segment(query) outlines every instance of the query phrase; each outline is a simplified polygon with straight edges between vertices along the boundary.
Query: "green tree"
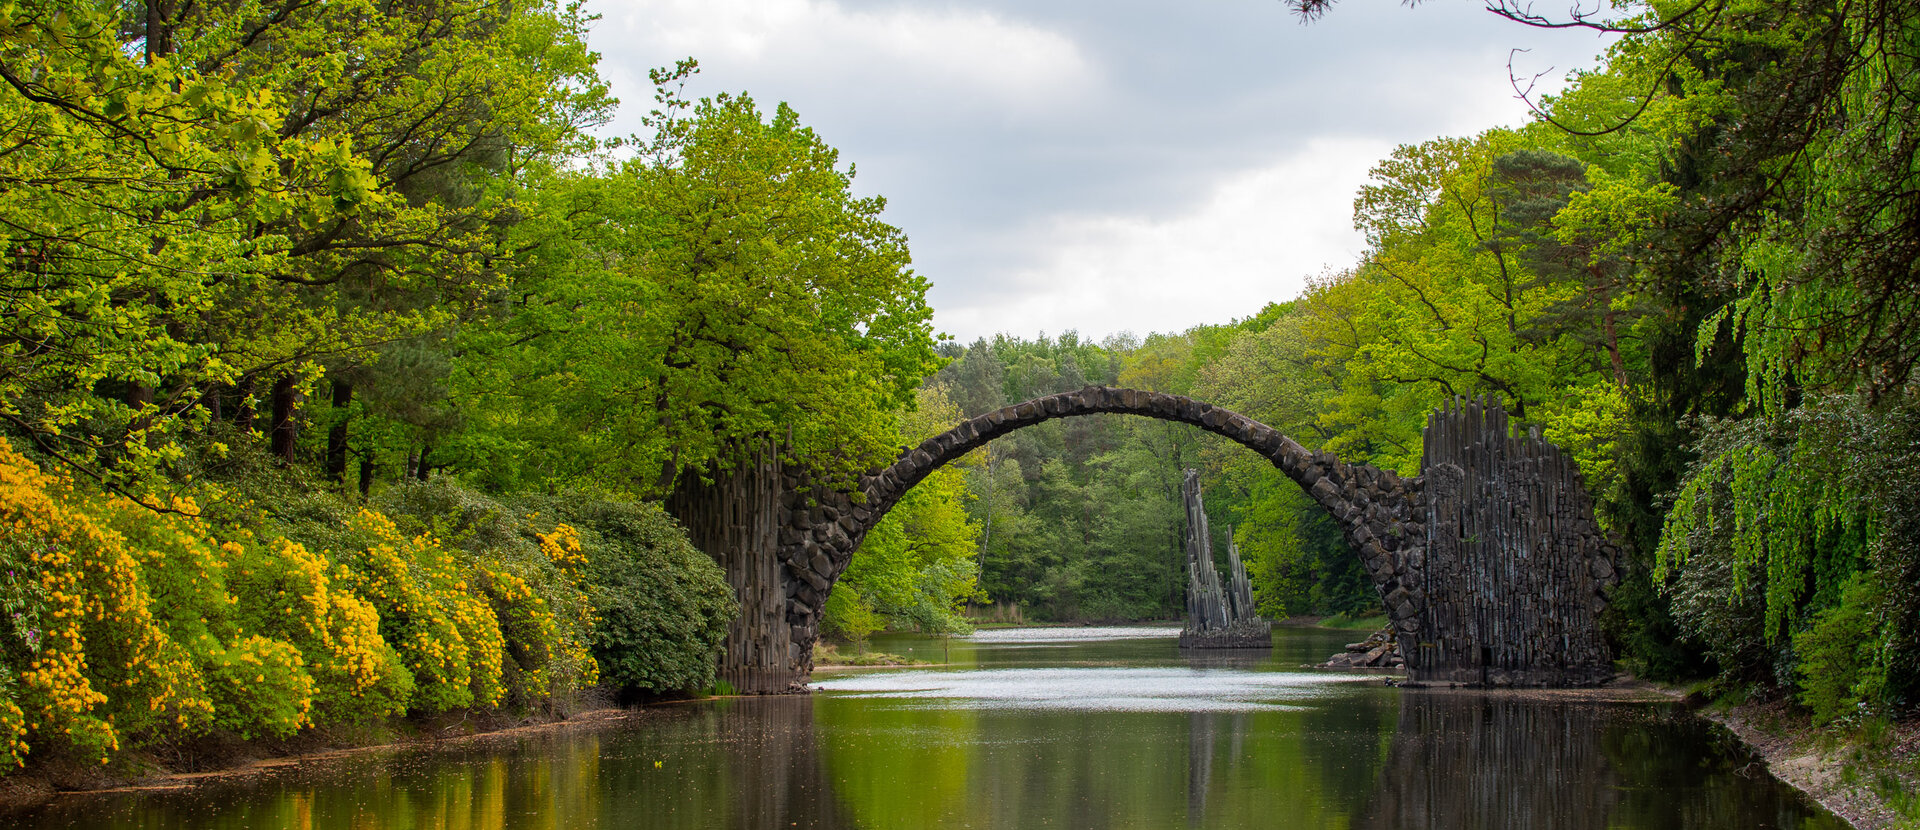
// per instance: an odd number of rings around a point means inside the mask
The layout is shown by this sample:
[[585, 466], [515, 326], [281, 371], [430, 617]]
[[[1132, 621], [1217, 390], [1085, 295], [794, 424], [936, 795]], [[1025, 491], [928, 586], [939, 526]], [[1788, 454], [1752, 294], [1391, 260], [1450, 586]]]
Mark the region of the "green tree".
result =
[[[929, 633], [965, 632], [969, 628], [959, 612], [962, 603], [979, 598], [977, 550], [981, 528], [968, 514], [967, 466], [953, 464], [935, 471], [918, 484], [870, 531], [835, 586], [824, 624], [848, 639], [860, 639], [874, 621]], [[936, 388], [923, 388], [917, 395], [917, 409], [900, 416], [899, 438], [910, 447], [962, 421], [959, 409]]]
[[533, 464], [539, 476], [590, 478], [629, 492], [660, 492], [679, 475], [709, 472], [749, 451], [752, 442], [777, 435], [792, 462], [841, 479], [893, 456], [893, 413], [912, 406], [912, 390], [937, 364], [924, 296], [928, 283], [909, 269], [904, 235], [879, 219], [885, 200], [853, 196], [850, 172], [837, 168], [838, 155], [783, 105], [767, 120], [748, 96], [724, 96], [687, 107], [665, 92], [648, 154], [610, 167], [554, 176], [547, 223], [525, 229], [534, 239], [551, 240], [550, 262], [495, 298], [495, 316], [476, 332], [455, 381], [484, 432], [502, 444], [494, 463]]
[[7, 420], [41, 450], [101, 479], [124, 483], [179, 458], [178, 440], [225, 410], [246, 426], [264, 397], [275, 450], [293, 457], [296, 404], [322, 366], [363, 363], [382, 345], [449, 322], [512, 254], [499, 231], [514, 221], [513, 174], [587, 146], [582, 129], [610, 106], [583, 41], [585, 20], [576, 10], [545, 3], [506, 5], [450, 0], [392, 8], [368, 1], [267, 7], [246, 3], [86, 4], [27, 2], [6, 7], [0, 61], [7, 92], [0, 100], [15, 151], [4, 160], [9, 258], [4, 269], [9, 330], [0, 350]]

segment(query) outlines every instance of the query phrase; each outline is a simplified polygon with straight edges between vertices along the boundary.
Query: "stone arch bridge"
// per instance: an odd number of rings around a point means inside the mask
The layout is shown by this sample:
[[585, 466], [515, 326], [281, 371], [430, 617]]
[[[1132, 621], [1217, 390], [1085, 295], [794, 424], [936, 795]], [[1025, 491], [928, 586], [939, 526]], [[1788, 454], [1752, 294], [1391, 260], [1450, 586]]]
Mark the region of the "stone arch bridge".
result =
[[722, 564], [742, 606], [728, 637], [719, 675], [741, 693], [803, 691], [826, 598], [868, 531], [916, 484], [934, 470], [1005, 434], [1049, 420], [1100, 413], [1121, 413], [1187, 423], [1237, 442], [1268, 459], [1335, 519], [1380, 593], [1412, 680], [1498, 685], [1591, 685], [1611, 677], [1610, 657], [1597, 622], [1616, 577], [1618, 549], [1598, 528], [1577, 470], [1563, 452], [1534, 433], [1512, 436], [1504, 411], [1494, 401], [1457, 400], [1428, 418], [1421, 475], [1410, 478], [1306, 449], [1292, 439], [1246, 416], [1183, 396], [1109, 387], [1090, 387], [1015, 404], [972, 419], [903, 452], [895, 464], [862, 477], [855, 494], [813, 484], [803, 470], [784, 469], [769, 451], [706, 484], [690, 481], [669, 497], [666, 507], [686, 526], [694, 543]]

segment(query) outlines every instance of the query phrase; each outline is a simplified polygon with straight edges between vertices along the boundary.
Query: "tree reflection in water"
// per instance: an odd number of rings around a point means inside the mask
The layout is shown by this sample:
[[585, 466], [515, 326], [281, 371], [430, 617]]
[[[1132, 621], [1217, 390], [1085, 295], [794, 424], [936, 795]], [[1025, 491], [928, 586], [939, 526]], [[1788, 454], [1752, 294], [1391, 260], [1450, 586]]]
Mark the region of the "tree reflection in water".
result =
[[[0, 824], [25, 828], [231, 830], [243, 828], [361, 828], [705, 830], [709, 828], [1265, 827], [1330, 828], [1536, 828], [1649, 830], [1790, 827], [1808, 830], [1843, 827], [1773, 780], [1717, 728], [1671, 705], [1585, 703], [1524, 694], [1385, 689], [1371, 684], [1342, 683], [1313, 697], [1200, 711], [1184, 708], [1114, 711], [849, 695], [719, 700], [634, 712], [628, 725], [505, 735], [450, 749], [364, 754], [343, 762], [290, 766], [260, 777], [175, 792], [70, 798], [38, 813], [0, 817]], [[1233, 668], [1208, 659], [1199, 671]]]

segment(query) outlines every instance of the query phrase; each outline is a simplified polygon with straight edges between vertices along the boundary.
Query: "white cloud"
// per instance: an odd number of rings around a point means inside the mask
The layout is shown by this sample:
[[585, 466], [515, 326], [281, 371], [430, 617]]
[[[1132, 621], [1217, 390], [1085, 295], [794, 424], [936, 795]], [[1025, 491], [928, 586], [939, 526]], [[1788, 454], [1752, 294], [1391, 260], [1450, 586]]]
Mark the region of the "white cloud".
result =
[[[794, 85], [833, 90], [840, 96], [857, 98], [886, 90], [886, 107], [913, 106], [892, 93], [909, 89], [919, 101], [987, 110], [1026, 112], [1065, 105], [1094, 92], [1099, 73], [1076, 42], [1062, 34], [979, 9], [899, 7], [853, 10], [831, 0], [660, 0], [624, 4], [620, 12], [607, 14], [595, 31], [596, 46], [610, 53], [697, 57], [706, 71], [722, 79], [782, 74]], [[646, 101], [644, 79], [614, 78], [617, 92], [630, 101]]]
[[1590, 35], [1529, 29], [1491, 19], [1476, 2], [1345, 4], [1311, 27], [1299, 24], [1278, 0], [1173, 5], [1154, 0], [599, 0], [603, 16], [591, 40], [607, 56], [601, 71], [626, 103], [608, 134], [639, 131], [652, 97], [644, 69], [693, 55], [703, 68], [688, 90], [696, 96], [744, 89], [766, 104], [785, 100], [861, 173], [855, 189], [889, 197], [888, 219], [908, 232], [941, 329], [964, 339], [992, 333], [1167, 331], [1254, 314], [1263, 303], [1295, 296], [1305, 276], [1352, 264], [1362, 251], [1348, 214], [1356, 187], [1393, 145], [1521, 123], [1527, 113], [1506, 82], [1509, 48], [1532, 47], [1515, 62], [1526, 73], [1555, 66], [1549, 86], [1602, 45]]
[[1095, 339], [1117, 331], [1177, 331], [1198, 323], [1220, 323], [1257, 312], [1264, 304], [1295, 297], [1309, 276], [1356, 262], [1364, 243], [1352, 226], [1348, 205], [1372, 165], [1392, 149], [1376, 140], [1327, 138], [1313, 139], [1301, 151], [1227, 178], [1189, 212], [1163, 219], [1096, 214], [1059, 217], [1024, 242], [1046, 252], [1036, 265], [1015, 270], [996, 299], [966, 306], [943, 306], [937, 280], [933, 299], [939, 327], [965, 342], [1000, 330], [1025, 336], [1074, 328]]

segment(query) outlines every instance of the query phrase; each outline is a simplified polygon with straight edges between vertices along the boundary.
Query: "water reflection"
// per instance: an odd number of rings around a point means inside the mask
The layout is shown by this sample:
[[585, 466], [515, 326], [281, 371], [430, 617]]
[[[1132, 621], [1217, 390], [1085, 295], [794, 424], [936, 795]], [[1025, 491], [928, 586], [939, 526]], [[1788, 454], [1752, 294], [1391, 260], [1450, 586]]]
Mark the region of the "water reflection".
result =
[[362, 754], [342, 762], [301, 765], [254, 779], [170, 793], [73, 797], [34, 814], [0, 818], [0, 825], [28, 828], [260, 828], [505, 830], [509, 828], [1070, 828], [1144, 827], [1437, 828], [1840, 828], [1770, 778], [1745, 770], [1749, 760], [1708, 725], [1668, 706], [1575, 704], [1558, 700], [1390, 689], [1369, 678], [1279, 670], [1321, 645], [1280, 644], [1283, 658], [1238, 653], [1195, 663], [1168, 645], [1137, 642], [1045, 648], [1059, 657], [1050, 663], [1031, 647], [972, 645], [966, 658], [983, 669], [878, 673], [834, 679], [816, 696], [730, 700], [651, 710], [620, 726], [510, 736], [453, 750]]
[[1387, 762], [1369, 803], [1352, 826], [1359, 828], [1548, 828], [1552, 830], [1603, 830], [1610, 827], [1844, 828], [1846, 824], [1807, 805], [1804, 798], [1765, 774], [1726, 733], [1672, 705], [1572, 703], [1503, 695], [1409, 691], [1403, 699]]
[[1386, 767], [1373, 800], [1354, 826], [1358, 828], [1451, 828], [1526, 827], [1547, 830], [1605, 830], [1619, 789], [1618, 775], [1601, 749], [1601, 737], [1608, 724], [1593, 706], [1549, 705], [1507, 696], [1408, 693], [1404, 699]]

